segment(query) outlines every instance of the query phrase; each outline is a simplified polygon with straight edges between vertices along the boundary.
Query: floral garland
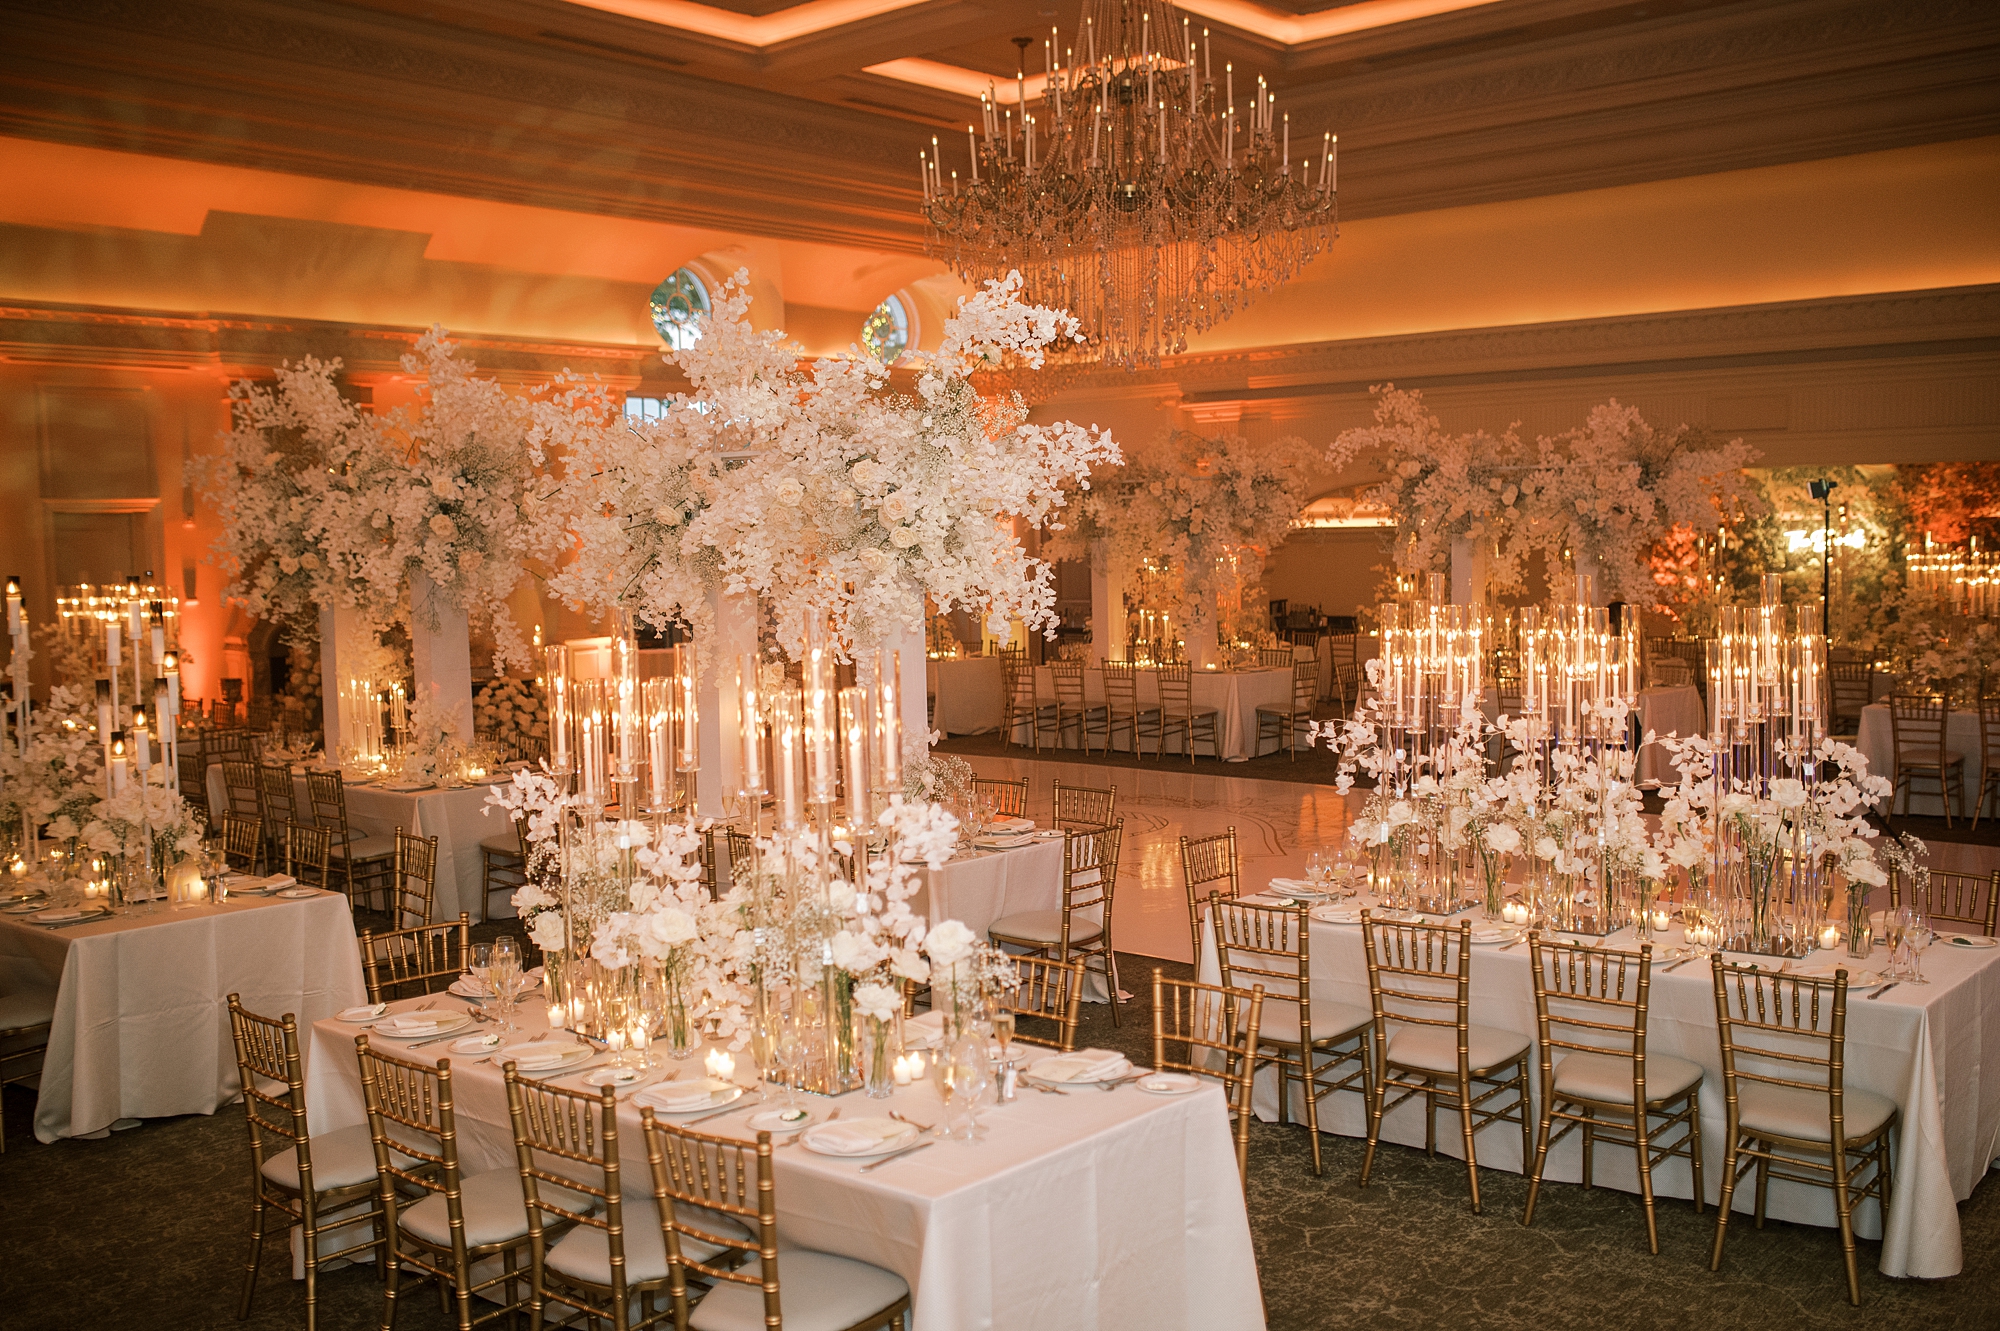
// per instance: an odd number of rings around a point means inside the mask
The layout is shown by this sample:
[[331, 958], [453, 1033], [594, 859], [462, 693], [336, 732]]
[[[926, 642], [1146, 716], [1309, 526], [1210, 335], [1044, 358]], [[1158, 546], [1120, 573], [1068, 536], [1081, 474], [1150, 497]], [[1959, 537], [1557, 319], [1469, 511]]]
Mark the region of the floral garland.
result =
[[1417, 391], [1400, 391], [1389, 384], [1376, 389], [1375, 425], [1342, 431], [1328, 450], [1327, 460], [1337, 471], [1370, 452], [1386, 477], [1361, 497], [1388, 508], [1397, 518], [1396, 567], [1405, 572], [1444, 571], [1455, 539], [1478, 541], [1488, 554], [1488, 582], [1497, 591], [1520, 592], [1531, 555], [1540, 554], [1554, 571], [1566, 557], [1596, 561], [1605, 598], [1650, 606], [1659, 596], [1647, 558], [1670, 529], [1682, 524], [1697, 530], [1713, 530], [1722, 514], [1755, 502], [1741, 472], [1758, 454], [1740, 440], [1718, 445], [1701, 429], [1657, 430], [1615, 399], [1593, 409], [1585, 425], [1528, 443], [1511, 428], [1501, 434], [1448, 434]]

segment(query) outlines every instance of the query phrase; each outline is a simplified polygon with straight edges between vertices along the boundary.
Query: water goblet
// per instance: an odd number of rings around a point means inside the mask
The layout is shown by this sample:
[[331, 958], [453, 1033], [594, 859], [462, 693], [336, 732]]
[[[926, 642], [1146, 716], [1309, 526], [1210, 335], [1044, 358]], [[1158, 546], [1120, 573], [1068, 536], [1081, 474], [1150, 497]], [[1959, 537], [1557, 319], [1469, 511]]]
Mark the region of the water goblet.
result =
[[1909, 969], [1908, 982], [1914, 985], [1924, 985], [1930, 983], [1921, 973], [1921, 955], [1935, 940], [1936, 935], [1930, 917], [1921, 905], [1911, 907], [1909, 913], [1911, 917], [1905, 933], [1905, 943], [1909, 956]]
[[1904, 975], [1902, 951], [1910, 925], [1910, 913], [1908, 908], [1901, 908], [1884, 913], [1884, 930], [1889, 952], [1889, 964], [1884, 973], [1885, 979], [1901, 979]]

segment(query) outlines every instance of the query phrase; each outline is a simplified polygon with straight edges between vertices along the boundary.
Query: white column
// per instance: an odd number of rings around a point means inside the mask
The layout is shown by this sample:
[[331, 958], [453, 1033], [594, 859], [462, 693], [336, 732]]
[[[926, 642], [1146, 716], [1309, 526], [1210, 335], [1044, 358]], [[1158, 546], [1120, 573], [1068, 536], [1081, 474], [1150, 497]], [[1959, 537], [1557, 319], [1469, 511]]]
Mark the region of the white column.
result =
[[419, 567], [411, 573], [413, 671], [414, 695], [411, 702], [430, 696], [434, 685], [440, 705], [458, 714], [460, 736], [468, 742], [473, 736], [469, 627], [467, 612], [439, 593], [427, 575]]
[[330, 761], [338, 761], [343, 741], [341, 721], [342, 684], [345, 673], [351, 671], [360, 633], [359, 616], [351, 608], [337, 604], [322, 605], [320, 618], [323, 727], [322, 751]]
[[1106, 660], [1119, 661], [1126, 658], [1125, 571], [1123, 563], [1111, 553], [1108, 542], [1100, 540], [1091, 542], [1089, 555], [1092, 593], [1092, 663], [1101, 666]]
[[1219, 658], [1218, 622], [1212, 593], [1204, 593], [1190, 603], [1184, 635], [1186, 646], [1186, 659], [1193, 670], [1200, 671]]
[[699, 742], [702, 767], [696, 779], [697, 812], [701, 817], [723, 818], [725, 796], [736, 787], [740, 777], [741, 753], [738, 714], [738, 670], [743, 658], [755, 658], [758, 648], [755, 599], [748, 596], [709, 592], [714, 631], [711, 641], [693, 644], [701, 674], [698, 689]]
[[1477, 605], [1485, 602], [1488, 571], [1484, 543], [1465, 537], [1457, 537], [1452, 540], [1450, 570], [1452, 603], [1459, 605]]
[[[928, 739], [930, 729], [927, 696], [927, 659], [923, 620], [923, 594], [913, 589], [909, 592], [908, 611], [886, 630], [879, 646], [886, 662], [900, 655], [899, 686], [906, 748], [912, 736]], [[861, 645], [858, 652], [873, 650]]]

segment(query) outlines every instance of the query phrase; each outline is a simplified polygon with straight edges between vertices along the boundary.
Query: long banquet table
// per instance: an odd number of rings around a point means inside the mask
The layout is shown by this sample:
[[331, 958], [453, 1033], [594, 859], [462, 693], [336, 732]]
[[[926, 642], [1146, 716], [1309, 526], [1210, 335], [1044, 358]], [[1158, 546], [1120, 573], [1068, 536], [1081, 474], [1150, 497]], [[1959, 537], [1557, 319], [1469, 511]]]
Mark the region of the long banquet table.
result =
[[[911, 1285], [918, 1331], [989, 1329], [1262, 1328], [1264, 1321], [1255, 1263], [1224, 1098], [1213, 1082], [1189, 1095], [1156, 1098], [1126, 1086], [1111, 1093], [1029, 1094], [982, 1111], [983, 1135], [977, 1142], [946, 1141], [866, 1175], [854, 1163], [791, 1149], [774, 1154], [780, 1242], [849, 1256], [894, 1271]], [[468, 1171], [515, 1167], [502, 1071], [492, 1063], [453, 1057], [453, 1085], [460, 1157]], [[312, 1131], [320, 1134], [366, 1121], [353, 1042], [362, 1029], [330, 1018], [314, 1024], [309, 1094]], [[874, 1101], [855, 1091], [833, 1100], [806, 1097], [820, 1114], [835, 1104], [849, 1117], [899, 1111], [924, 1124], [937, 1122], [939, 1097], [927, 1079]], [[627, 1187], [647, 1188], [650, 1177], [638, 1107], [626, 1091], [619, 1105], [621, 1173]], [[709, 1120], [701, 1131], [748, 1137], [747, 1113]], [[701, 1075], [703, 1050], [675, 1065], [682, 1075]], [[523, 1039], [546, 1028], [542, 1016], [522, 1012]], [[554, 1081], [573, 1090], [596, 1059]], [[738, 1081], [751, 1079], [739, 1052]]]
[[[1218, 748], [1224, 761], [1242, 761], [1257, 756], [1257, 707], [1288, 707], [1291, 698], [1292, 672], [1282, 668], [1242, 670], [1198, 670], [1191, 673], [1190, 697], [1195, 711], [1212, 710], [1218, 712]], [[1141, 667], [1135, 671], [1139, 709], [1159, 707], [1158, 671]], [[1084, 670], [1085, 700], [1095, 706], [1104, 703], [1103, 672], [1094, 668]], [[1036, 667], [1037, 698], [1042, 705], [1052, 704], [1056, 698], [1053, 672], [1046, 666]], [[1013, 743], [1033, 743], [1029, 723], [1024, 718], [1014, 726]], [[1177, 733], [1166, 751], [1186, 754], [1185, 738]], [[1129, 746], [1134, 743], [1121, 727], [1121, 741]], [[1205, 739], [1196, 742], [1196, 753], [1201, 754]], [[1066, 737], [1057, 737], [1058, 745], [1072, 742]]]
[[[1894, 1188], [1886, 1237], [1877, 1207], [1869, 1202], [1855, 1216], [1858, 1235], [1883, 1239], [1880, 1268], [1885, 1275], [1937, 1278], [1955, 1275], [1964, 1265], [1956, 1203], [1968, 1197], [2000, 1150], [2000, 983], [2000, 949], [1959, 949], [1939, 941], [1922, 958], [1928, 986], [1900, 984], [1877, 1000], [1853, 993], [1847, 1010], [1846, 1081], [1893, 1098], [1902, 1112], [1893, 1147]], [[1647, 1051], [1696, 1061], [1705, 1071], [1700, 1093], [1706, 1200], [1718, 1200], [1725, 1143], [1725, 1110], [1711, 973], [1699, 958], [1675, 971], [1653, 969]], [[1475, 1021], [1533, 1037], [1535, 1010], [1527, 947], [1477, 946], [1471, 965], [1471, 1005]], [[1312, 997], [1366, 1007], [1370, 1003], [1360, 926], [1311, 921], [1310, 932]], [[1769, 1188], [1769, 1216], [1823, 1227], [1836, 1224], [1830, 1191], [1775, 1180]], [[1481, 1166], [1517, 1172], [1522, 1169], [1519, 1131], [1508, 1123], [1481, 1130], [1475, 1142]], [[1366, 1136], [1360, 1096], [1341, 1092], [1320, 1103], [1321, 1130], [1348, 1136]], [[1384, 1118], [1384, 1139], [1421, 1148], [1425, 1139], [1422, 1102], [1409, 1102]], [[1596, 1182], [1630, 1191], [1639, 1189], [1630, 1150], [1598, 1150]], [[1567, 1183], [1581, 1180], [1581, 1142], [1575, 1133], [1550, 1151], [1546, 1178]], [[1654, 1188], [1659, 1197], [1692, 1197], [1691, 1173], [1678, 1158], [1654, 1170]], [[1275, 1075], [1268, 1070], [1260, 1075], [1256, 1107], [1261, 1119], [1277, 1118]], [[1220, 974], [1210, 925], [1204, 919], [1199, 978], [1212, 982]], [[1462, 1157], [1455, 1119], [1446, 1114], [1437, 1149]], [[1746, 1186], [1736, 1192], [1736, 1208], [1752, 1209], [1755, 1190]], [[1635, 947], [1629, 931], [1603, 941], [1611, 947]], [[1655, 949], [1680, 939], [1676, 930]], [[1881, 949], [1867, 964], [1880, 966]]]
[[34, 1133], [42, 1142], [99, 1132], [121, 1119], [215, 1112], [240, 1090], [226, 996], [239, 992], [246, 1007], [267, 1014], [296, 1013], [302, 1025], [366, 999], [358, 948], [349, 905], [340, 893], [320, 893], [305, 899], [235, 897], [220, 904], [126, 909], [106, 920], [58, 929], [25, 923], [25, 917], [0, 914], [0, 983], [56, 989], [55, 1016], [40, 1081]]
[[[497, 780], [468, 786], [402, 791], [347, 780], [343, 785], [350, 830], [353, 836], [390, 835], [399, 828], [412, 835], [438, 837], [438, 865], [433, 920], [451, 920], [464, 911], [476, 922], [486, 918], [486, 904], [481, 893], [482, 863], [479, 842], [484, 838], [512, 831], [503, 813], [486, 814], [487, 798]], [[229, 801], [220, 763], [208, 767], [206, 785], [211, 809], [227, 809]], [[301, 810], [309, 808], [303, 772], [294, 777], [295, 797]], [[494, 918], [512, 917], [512, 907], [503, 899], [495, 906]]]

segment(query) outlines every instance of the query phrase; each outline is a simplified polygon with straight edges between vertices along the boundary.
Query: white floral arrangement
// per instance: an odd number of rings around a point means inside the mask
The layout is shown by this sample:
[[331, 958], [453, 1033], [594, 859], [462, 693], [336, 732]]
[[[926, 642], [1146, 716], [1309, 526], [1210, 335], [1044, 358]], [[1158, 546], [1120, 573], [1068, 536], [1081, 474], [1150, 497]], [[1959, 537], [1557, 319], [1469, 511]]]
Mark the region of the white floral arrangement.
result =
[[433, 683], [427, 690], [420, 690], [409, 706], [407, 729], [402, 749], [401, 779], [409, 783], [445, 784], [460, 778], [470, 757], [469, 737], [464, 733], [460, 711], [443, 702], [439, 686]]
[[535, 755], [547, 750], [549, 727], [546, 701], [537, 682], [509, 676], [502, 676], [475, 686], [473, 697], [475, 733], [505, 747], [509, 752], [521, 755]]
[[25, 753], [17, 743], [0, 744], [0, 826], [19, 834], [29, 823], [54, 840], [69, 841], [79, 837], [106, 791], [102, 745], [94, 730], [95, 712], [86, 713], [83, 688], [57, 684], [51, 691], [47, 705], [34, 712]]
[[119, 795], [94, 802], [89, 819], [81, 829], [81, 845], [100, 853], [138, 856], [150, 851], [154, 865], [171, 866], [198, 854], [205, 833], [203, 821], [173, 788], [140, 784], [134, 779]]
[[1683, 524], [1697, 531], [1712, 530], [1723, 516], [1747, 512], [1757, 501], [1742, 472], [1759, 454], [1740, 439], [1718, 444], [1699, 429], [1658, 430], [1648, 425], [1637, 410], [1613, 400], [1594, 408], [1584, 426], [1525, 442], [1517, 432], [1450, 434], [1416, 391], [1379, 386], [1374, 425], [1343, 431], [1328, 449], [1327, 462], [1337, 471], [1365, 456], [1385, 474], [1383, 480], [1362, 494], [1361, 501], [1386, 507], [1396, 518], [1395, 568], [1404, 572], [1444, 571], [1455, 539], [1474, 540], [1486, 554], [1489, 585], [1495, 591], [1520, 592], [1531, 555], [1540, 553], [1551, 571], [1560, 567], [1565, 553], [1581, 561], [1596, 561], [1603, 598], [1650, 606], [1659, 596], [1647, 558], [1669, 529]]

